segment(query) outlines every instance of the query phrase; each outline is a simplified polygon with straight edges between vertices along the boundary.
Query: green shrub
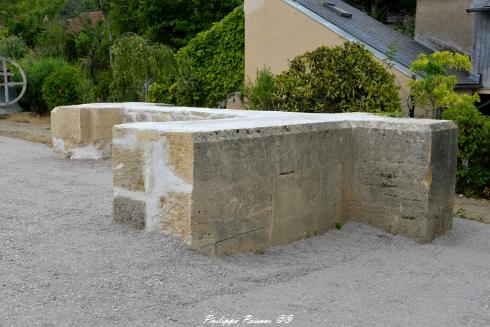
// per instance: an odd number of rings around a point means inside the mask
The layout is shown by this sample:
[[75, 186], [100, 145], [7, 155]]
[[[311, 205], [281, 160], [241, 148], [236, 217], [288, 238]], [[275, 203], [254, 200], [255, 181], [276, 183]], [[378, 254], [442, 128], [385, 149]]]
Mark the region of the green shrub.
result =
[[42, 89], [45, 79], [53, 72], [68, 65], [63, 59], [54, 57], [46, 57], [42, 58], [28, 57], [19, 62], [26, 72], [27, 80], [27, 87], [26, 92], [21, 101], [22, 107], [27, 110], [41, 115], [49, 112], [48, 107], [45, 102], [42, 95]]
[[59, 69], [50, 74], [45, 80], [42, 89], [42, 95], [47, 107], [51, 110], [57, 106], [78, 104], [82, 103], [93, 102], [95, 98], [94, 93], [94, 87], [91, 81], [77, 68], [71, 66], [67, 66]]
[[490, 117], [485, 116], [477, 110], [473, 103], [474, 97], [464, 96], [461, 101], [452, 108], [445, 111], [443, 115], [443, 119], [453, 120], [459, 127], [457, 162], [457, 177], [456, 192], [464, 194], [468, 196], [479, 196], [488, 197], [487, 191], [490, 187]]
[[113, 48], [114, 61], [112, 75], [113, 80], [110, 86], [112, 99], [118, 101], [147, 101], [149, 97], [149, 88], [151, 84], [158, 81], [165, 85], [171, 85], [171, 81], [175, 80], [176, 70], [176, 64], [173, 52], [170, 48], [160, 44], [153, 45], [138, 35], [126, 35], [118, 39]]
[[176, 54], [179, 68], [179, 76], [176, 83], [170, 88], [175, 95], [178, 105], [206, 106], [213, 107], [220, 101], [225, 100], [230, 92], [243, 90], [244, 72], [244, 18], [243, 7], [239, 6], [221, 21], [213, 25], [211, 29], [200, 33]]
[[153, 103], [158, 103], [171, 104], [175, 103], [175, 98], [172, 92], [171, 85], [167, 85], [163, 83], [159, 83], [157, 82], [150, 85], [149, 92], [149, 101]]
[[273, 74], [270, 69], [265, 68], [262, 70], [258, 70], [256, 79], [255, 84], [250, 82], [246, 84], [245, 91], [245, 95], [247, 99], [247, 107], [254, 109], [259, 109], [266, 110], [274, 108], [274, 105], [272, 99], [274, 95], [277, 91], [276, 89], [275, 78]]
[[[400, 111], [400, 99], [394, 77], [385, 66], [377, 62], [369, 52], [357, 43], [346, 42], [343, 46], [338, 46], [329, 48], [323, 46], [311, 52], [308, 52], [293, 59], [288, 70], [274, 77], [274, 83], [271, 83], [266, 75], [259, 76], [259, 81], [262, 85], [274, 88], [267, 92], [260, 87], [256, 88], [263, 94], [272, 93], [271, 99], [267, 100], [271, 103], [271, 109], [298, 112], [366, 112], [383, 113]], [[258, 94], [253, 94], [249, 97], [253, 98]]]
[[19, 59], [23, 57], [29, 53], [29, 49], [25, 42], [21, 37], [14, 35], [10, 35], [2, 39], [0, 43], [0, 56], [6, 57], [14, 59]]

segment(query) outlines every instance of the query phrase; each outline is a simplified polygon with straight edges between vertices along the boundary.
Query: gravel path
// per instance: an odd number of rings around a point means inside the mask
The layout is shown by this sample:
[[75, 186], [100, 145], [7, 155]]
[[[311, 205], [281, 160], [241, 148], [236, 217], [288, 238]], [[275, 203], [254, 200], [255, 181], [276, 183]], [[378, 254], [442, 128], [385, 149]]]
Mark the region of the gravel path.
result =
[[204, 322], [207, 315], [214, 314], [217, 318], [238, 319], [239, 323], [226, 326], [263, 326], [279, 324], [243, 324], [244, 315], [254, 315], [254, 319], [274, 320], [281, 314], [294, 315], [292, 326], [490, 326], [490, 225], [456, 219], [454, 229], [447, 235], [428, 245], [419, 245], [402, 237], [395, 237], [361, 224], [349, 223], [342, 229], [286, 246], [271, 249], [261, 255], [251, 254], [222, 258], [203, 257], [188, 251], [179, 240], [155, 233], [146, 233], [111, 224], [111, 180], [110, 161], [71, 161], [55, 158], [47, 146], [4, 137], [0, 139], [0, 326], [224, 326]]

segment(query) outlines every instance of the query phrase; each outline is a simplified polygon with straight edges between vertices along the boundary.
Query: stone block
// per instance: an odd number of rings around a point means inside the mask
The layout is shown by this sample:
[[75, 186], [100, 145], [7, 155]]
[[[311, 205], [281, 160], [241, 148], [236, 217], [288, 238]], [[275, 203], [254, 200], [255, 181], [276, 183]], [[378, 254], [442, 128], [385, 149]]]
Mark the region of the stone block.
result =
[[115, 196], [113, 203], [113, 222], [118, 223], [127, 224], [133, 227], [138, 229], [142, 229], [145, 227], [146, 209], [146, 203], [143, 201], [135, 200], [129, 197]]
[[145, 178], [144, 171], [145, 173], [144, 149], [142, 146], [134, 148], [129, 148], [119, 145], [115, 145], [113, 148], [113, 156], [112, 160], [113, 170], [113, 186], [131, 191], [145, 191]]
[[112, 129], [114, 125], [122, 124], [122, 113], [120, 109], [116, 108], [106, 108], [98, 109], [92, 108], [90, 109], [80, 109], [81, 139], [81, 145], [97, 144], [101, 149], [112, 142]]
[[[198, 174], [193, 186], [192, 205], [192, 218], [191, 222], [192, 238], [192, 247], [197, 248], [210, 244], [215, 244], [220, 241], [266, 227], [271, 225], [272, 213], [272, 178], [261, 178], [253, 177], [234, 183], [210, 182], [200, 182]], [[219, 174], [219, 166], [215, 172]]]
[[112, 126], [122, 123], [122, 114], [120, 109], [116, 107], [90, 108], [79, 106], [70, 106], [66, 107], [57, 107], [51, 113], [53, 143], [55, 151], [67, 157], [78, 159], [84, 158], [91, 159], [96, 159], [110, 157], [111, 152], [112, 134]]
[[180, 237], [188, 244], [191, 242], [191, 195], [187, 193], [182, 193], [170, 192], [160, 197], [159, 205], [160, 223], [160, 229], [168, 234]]
[[193, 181], [194, 153], [194, 146], [193, 142], [192, 135], [185, 134], [171, 133], [167, 133], [165, 136], [169, 154], [169, 164], [178, 177], [182, 178], [185, 182], [190, 183]]
[[[275, 175], [279, 173], [279, 159], [276, 145], [278, 140], [273, 136], [247, 137], [231, 139], [226, 139], [226, 136], [215, 137], [206, 135], [205, 142], [201, 136], [199, 142], [195, 146], [195, 156], [200, 159], [195, 161], [195, 170], [199, 172], [199, 180], [204, 182], [217, 180], [228, 183], [234, 183], [250, 177], [267, 177]], [[215, 172], [219, 168], [219, 175]]]
[[341, 166], [336, 165], [329, 168], [319, 169], [311, 169], [307, 171], [282, 175], [274, 179], [272, 227], [272, 237], [271, 241], [272, 245], [286, 244], [299, 239], [323, 233], [334, 226], [345, 221], [342, 210], [343, 201], [342, 194], [342, 177]]
[[75, 108], [56, 108], [51, 113], [51, 128], [53, 140], [53, 149], [60, 154], [64, 154], [68, 150], [79, 145], [81, 141], [80, 109]]
[[455, 179], [455, 155], [457, 140], [456, 130], [450, 127], [439, 132], [432, 131], [431, 126], [423, 125], [403, 126], [386, 130], [377, 127], [373, 129], [363, 127], [354, 131], [354, 145], [356, 158], [353, 172], [352, 219], [378, 227], [391, 233], [404, 235], [422, 243], [429, 242], [449, 229], [452, 223], [452, 197]]

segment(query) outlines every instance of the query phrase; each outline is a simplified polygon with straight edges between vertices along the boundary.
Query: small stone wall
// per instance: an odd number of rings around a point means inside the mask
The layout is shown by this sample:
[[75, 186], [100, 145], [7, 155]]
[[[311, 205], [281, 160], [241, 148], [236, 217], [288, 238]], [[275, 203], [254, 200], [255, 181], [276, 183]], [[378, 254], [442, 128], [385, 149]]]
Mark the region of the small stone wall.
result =
[[[192, 249], [207, 255], [224, 255], [267, 248], [322, 233], [351, 219], [372, 225], [395, 234], [401, 234], [423, 243], [428, 242], [451, 228], [456, 164], [457, 130], [453, 123], [446, 121], [386, 118], [367, 114], [313, 114], [165, 107], [143, 104], [99, 104], [56, 108], [52, 113], [53, 129], [53, 143], [56, 151], [75, 158], [109, 156], [112, 150], [114, 192], [113, 221], [151, 231], [159, 231], [180, 237]], [[109, 131], [113, 126], [113, 138]]]

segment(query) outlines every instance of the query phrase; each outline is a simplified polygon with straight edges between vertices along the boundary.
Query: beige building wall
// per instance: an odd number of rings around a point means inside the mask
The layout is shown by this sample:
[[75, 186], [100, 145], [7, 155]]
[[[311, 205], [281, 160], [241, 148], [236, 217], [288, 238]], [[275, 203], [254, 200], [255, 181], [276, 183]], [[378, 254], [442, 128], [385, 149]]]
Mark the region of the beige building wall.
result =
[[456, 50], [471, 55], [473, 47], [474, 15], [465, 12], [470, 5], [472, 0], [418, 0], [417, 5], [416, 24], [415, 39], [419, 42], [428, 46], [436, 50], [447, 49]]
[[257, 70], [267, 66], [274, 73], [280, 73], [288, 68], [288, 61], [300, 54], [317, 48], [322, 45], [333, 46], [343, 44], [344, 39], [337, 34], [321, 25], [297, 10], [280, 0], [245, 0], [245, 57], [246, 75], [251, 81], [255, 80]]
[[[288, 64], [291, 59], [305, 52], [313, 50], [323, 45], [328, 46], [334, 46], [341, 45], [345, 42], [344, 38], [281, 0], [245, 0], [245, 65], [246, 81], [255, 81], [257, 70], [267, 67], [276, 74], [288, 69]], [[400, 93], [402, 108], [406, 110], [407, 98], [409, 94], [408, 83], [410, 76], [394, 68], [392, 70], [400, 87]]]

